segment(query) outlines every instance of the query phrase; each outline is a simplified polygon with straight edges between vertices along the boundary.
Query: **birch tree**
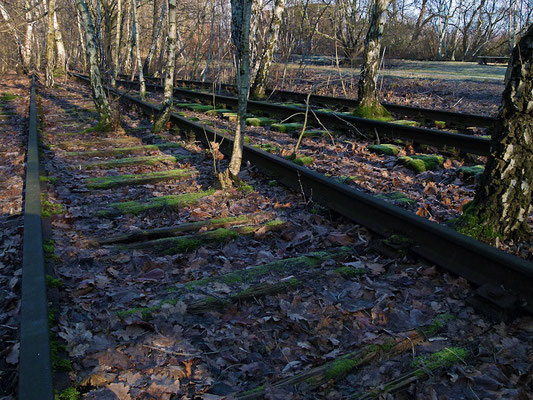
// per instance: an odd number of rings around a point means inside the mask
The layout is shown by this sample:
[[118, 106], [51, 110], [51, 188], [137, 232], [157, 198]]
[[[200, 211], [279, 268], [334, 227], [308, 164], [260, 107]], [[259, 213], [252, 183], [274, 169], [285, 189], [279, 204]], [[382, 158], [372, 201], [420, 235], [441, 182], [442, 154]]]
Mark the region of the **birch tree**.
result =
[[33, 30], [34, 24], [32, 14], [33, 4], [29, 0], [25, 0], [24, 6], [26, 11], [25, 15], [26, 23], [26, 33], [24, 45], [22, 55], [23, 53], [23, 64], [25, 72], [29, 72], [31, 66], [32, 48], [33, 34]]
[[64, 70], [66, 66], [66, 62], [67, 58], [65, 48], [61, 31], [58, 23], [56, 10], [55, 9], [53, 15], [54, 33], [54, 37], [57, 53], [57, 65], [60, 70]]
[[173, 101], [174, 70], [175, 68], [177, 32], [176, 13], [177, 4], [176, 0], [169, 0], [168, 3], [169, 12], [168, 29], [168, 37], [166, 43], [167, 48], [166, 49], [167, 54], [164, 81], [164, 100], [162, 109], [155, 122], [152, 129], [154, 133], [160, 132], [167, 124], [169, 120]]
[[15, 26], [9, 14], [1, 2], [0, 5], [0, 14], [5, 21], [9, 29], [12, 33], [17, 45], [18, 54], [20, 61], [24, 64], [23, 48], [22, 43], [19, 36]]
[[138, 71], [138, 75], [140, 86], [140, 92], [139, 92], [141, 99], [145, 100], [146, 89], [143, 71], [142, 66], [141, 54], [140, 49], [140, 32], [138, 20], [137, 0], [132, 0], [132, 36], [135, 44], [136, 52], [136, 63]]
[[167, 5], [167, 0], [163, 1], [163, 6], [156, 26], [155, 24], [154, 26], [155, 31], [152, 37], [152, 42], [147, 56], [144, 62], [143, 67], [143, 75], [148, 74], [150, 65], [154, 54], [156, 50], [157, 45], [161, 30], [162, 30], [163, 22], [165, 18]]
[[97, 59], [98, 50], [96, 45], [94, 28], [90, 12], [87, 5], [86, 0], [77, 0], [78, 10], [82, 18], [85, 34], [85, 40], [86, 54], [89, 70], [89, 74], [93, 100], [100, 119], [99, 123], [95, 130], [105, 131], [111, 129], [112, 125], [111, 120], [111, 110], [101, 82], [101, 76], [98, 64], [98, 57]]
[[492, 132], [493, 149], [488, 161], [474, 200], [465, 207], [463, 215], [453, 223], [457, 230], [482, 240], [494, 242], [498, 236], [503, 239], [527, 239], [532, 236], [528, 224], [528, 217], [531, 210], [531, 203], [533, 183], [533, 25], [531, 25], [513, 50], [506, 73], [504, 91], [496, 125]]
[[245, 127], [245, 117], [247, 109], [247, 102], [249, 90], [250, 74], [250, 48], [249, 44], [250, 32], [250, 24], [252, 0], [231, 0], [232, 21], [231, 30], [231, 36], [234, 47], [234, 53], [236, 68], [236, 78], [238, 94], [237, 124], [234, 139], [232, 154], [229, 166], [225, 171], [219, 173], [218, 177], [220, 184], [223, 188], [232, 186], [234, 181], [238, 180], [238, 175], [242, 164], [243, 142], [243, 134]]
[[255, 97], [261, 98], [265, 96], [266, 88], [268, 77], [273, 61], [275, 49], [278, 41], [282, 18], [285, 7], [285, 0], [275, 0], [274, 3], [272, 20], [263, 52], [259, 65], [258, 71], [251, 89], [252, 95]]
[[115, 38], [115, 49], [113, 69], [113, 73], [111, 82], [113, 87], [115, 86], [119, 70], [120, 56], [120, 48], [121, 32], [122, 10], [122, 0], [117, 0], [117, 13], [116, 17]]
[[54, 24], [55, 4], [55, 0], [48, 0], [48, 18], [47, 25], [46, 48], [46, 57], [45, 80], [45, 86], [49, 88], [54, 85], [54, 78], [55, 56], [55, 41]]
[[387, 117], [391, 115], [380, 103], [377, 92], [377, 78], [379, 66], [381, 43], [386, 17], [386, 13], [390, 0], [373, 0], [371, 9], [370, 24], [365, 40], [365, 47], [358, 89], [358, 105], [353, 114], [363, 117]]

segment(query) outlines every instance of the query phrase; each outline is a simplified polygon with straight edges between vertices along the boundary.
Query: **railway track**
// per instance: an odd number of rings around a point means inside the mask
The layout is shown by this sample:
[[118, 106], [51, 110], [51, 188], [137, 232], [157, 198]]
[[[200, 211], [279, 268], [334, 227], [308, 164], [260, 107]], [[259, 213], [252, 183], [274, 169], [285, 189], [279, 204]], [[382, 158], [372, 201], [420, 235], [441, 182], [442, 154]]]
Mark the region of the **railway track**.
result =
[[[437, 272], [417, 252], [434, 261], [437, 249], [421, 239], [411, 247], [396, 247], [389, 230], [410, 231], [418, 240], [422, 233], [442, 242], [455, 264], [464, 268], [461, 258], [471, 257], [472, 273], [460, 273], [480, 285], [500, 278], [505, 285], [514, 277], [529, 285], [530, 265], [346, 187], [316, 173], [247, 145], [244, 156], [263, 172], [297, 191], [293, 193], [269, 183], [253, 169], [244, 169], [242, 187], [222, 193], [209, 187], [213, 161], [203, 147], [177, 139], [173, 134], [151, 135], [149, 120], [135, 112], [120, 110], [125, 129], [122, 134], [91, 131], [91, 125], [96, 119], [87, 87], [60, 82], [54, 90], [41, 89], [41, 105], [45, 209], [51, 220], [51, 241], [45, 244], [46, 266], [55, 272], [55, 278], [48, 280], [48, 290], [60, 291], [49, 318], [54, 350], [63, 345], [69, 355], [61, 362], [53, 358], [54, 374], [60, 374], [59, 366], [70, 374], [71, 387], [61, 384], [55, 387], [60, 396], [178, 399], [183, 397], [256, 399], [268, 396], [370, 398], [406, 390], [423, 396], [431, 394], [433, 379], [456, 393], [460, 385], [448, 380], [442, 371], [465, 364], [490, 375], [490, 365], [477, 358], [480, 341], [502, 333], [465, 304], [474, 291], [461, 279]], [[173, 113], [172, 123], [209, 140], [217, 138], [216, 132]], [[349, 218], [328, 216], [327, 212], [311, 213], [301, 194], [321, 202]], [[158, 107], [123, 94], [122, 104], [152, 116]], [[23, 399], [48, 399], [29, 379], [23, 381], [35, 390]], [[348, 220], [364, 221], [375, 233], [388, 235], [388, 243]], [[531, 310], [523, 301], [530, 299], [516, 284], [512, 287], [522, 303], [511, 305]], [[514, 340], [523, 340], [523, 322], [511, 326]], [[226, 155], [231, 148], [232, 139], [225, 136], [220, 148]], [[469, 389], [484, 395], [482, 386], [471, 382]], [[379, 372], [380, 380], [367, 381], [363, 376]], [[517, 360], [500, 355], [500, 362], [511, 364]], [[523, 341], [530, 350], [533, 346], [530, 338]], [[489, 274], [481, 274], [481, 262]]]
[[[463, 152], [485, 156], [490, 154], [491, 142], [489, 138], [404, 125], [360, 118], [344, 113], [328, 112], [316, 110], [306, 113], [306, 107], [281, 105], [263, 101], [251, 101], [247, 102], [249, 112], [278, 117], [296, 122], [301, 122], [307, 119], [309, 125], [319, 126], [326, 126], [330, 129], [338, 130], [353, 134], [360, 131], [366, 132], [371, 137], [406, 139], [417, 143], [435, 146], [441, 148], [455, 148]], [[176, 88], [174, 88], [174, 97], [184, 99], [193, 99], [214, 106], [236, 108], [238, 98]], [[130, 81], [117, 81], [121, 86], [137, 89], [139, 83]], [[162, 86], [154, 84], [146, 83], [147, 90], [159, 91], [163, 90]]]
[[[489, 128], [493, 126], [495, 121], [494, 117], [465, 113], [452, 112], [448, 111], [416, 107], [407, 106], [384, 102], [383, 105], [392, 113], [397, 115], [401, 118], [409, 117], [414, 119], [423, 123], [429, 122], [442, 121], [446, 126], [463, 129], [471, 127]], [[357, 100], [355, 99], [318, 95], [290, 91], [274, 89], [268, 89], [266, 93], [270, 93], [269, 100], [286, 101], [290, 101], [302, 103], [309, 101], [310, 105], [322, 107], [333, 107], [348, 111], [353, 110], [357, 104]], [[228, 84], [219, 84], [215, 82], [205, 82], [193, 80], [176, 80], [176, 84], [183, 87], [212, 90], [214, 88], [219, 91], [221, 90], [235, 94], [235, 86]], [[152, 83], [157, 83], [162, 80], [159, 78], [155, 78], [147, 77], [146, 79]], [[122, 80], [128, 80], [129, 76], [121, 75]]]

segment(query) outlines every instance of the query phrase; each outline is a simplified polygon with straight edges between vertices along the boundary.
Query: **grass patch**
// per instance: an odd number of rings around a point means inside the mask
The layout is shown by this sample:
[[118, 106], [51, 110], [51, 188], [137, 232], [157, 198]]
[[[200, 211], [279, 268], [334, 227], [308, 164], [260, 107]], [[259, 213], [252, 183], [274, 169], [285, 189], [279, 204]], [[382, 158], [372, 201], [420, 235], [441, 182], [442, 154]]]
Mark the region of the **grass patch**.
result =
[[174, 169], [176, 170], [163, 171], [159, 171], [141, 174], [131, 174], [115, 176], [109, 176], [94, 178], [90, 178], [86, 179], [87, 187], [93, 189], [105, 189], [122, 186], [143, 184], [168, 180], [176, 180], [190, 177], [195, 173], [191, 170], [181, 169]]
[[132, 214], [136, 215], [144, 211], [160, 209], [164, 207], [171, 207], [175, 208], [196, 203], [199, 199], [213, 194], [216, 190], [212, 189], [206, 191], [200, 192], [186, 193], [178, 195], [170, 195], [150, 198], [144, 202], [134, 201], [129, 201], [116, 203], [112, 203], [107, 209], [97, 212], [97, 215], [104, 216], [127, 214]]

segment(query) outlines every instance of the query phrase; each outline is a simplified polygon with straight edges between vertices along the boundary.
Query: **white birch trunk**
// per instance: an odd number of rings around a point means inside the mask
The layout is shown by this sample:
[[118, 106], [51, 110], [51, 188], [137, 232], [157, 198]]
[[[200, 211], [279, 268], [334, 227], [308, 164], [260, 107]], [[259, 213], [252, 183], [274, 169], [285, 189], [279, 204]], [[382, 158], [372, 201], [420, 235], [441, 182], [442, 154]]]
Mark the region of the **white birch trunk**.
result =
[[114, 87], [116, 83], [117, 77], [119, 70], [120, 47], [121, 31], [122, 9], [122, 0], [117, 0], [117, 14], [115, 37], [115, 44], [114, 65], [112, 79], [112, 86]]
[[48, 18], [47, 25], [46, 48], [46, 58], [45, 81], [45, 87], [51, 88], [54, 84], [55, 53], [55, 43], [54, 24], [55, 4], [55, 0], [48, 0]]
[[143, 67], [143, 74], [148, 74], [150, 65], [157, 46], [158, 41], [162, 28], [164, 19], [165, 19], [167, 5], [167, 1], [163, 1], [163, 7], [161, 11], [161, 14], [158, 20], [157, 26], [155, 28], [155, 32], [152, 38], [152, 42], [147, 56], [144, 62]]
[[138, 75], [140, 86], [140, 90], [139, 92], [141, 99], [145, 100], [146, 89], [143, 71], [142, 66], [141, 54], [140, 49], [140, 32], [138, 20], [137, 5], [137, 0], [132, 0], [132, 23], [133, 35], [135, 43], [136, 53], [136, 64], [138, 71]]
[[111, 110], [101, 82], [101, 76], [98, 64], [97, 54], [98, 52], [96, 45], [94, 28], [89, 10], [85, 0], [77, 0], [77, 4], [79, 12], [82, 18], [85, 32], [87, 56], [92, 93], [95, 106], [100, 118], [98, 129], [103, 131], [111, 128]]
[[66, 62], [67, 58], [64, 44], [61, 31], [58, 22], [57, 17], [57, 13], [54, 9], [53, 19], [54, 27], [54, 35], [57, 52], [57, 62], [59, 70], [66, 70]]
[[167, 50], [167, 57], [165, 69], [164, 84], [164, 100], [162, 109], [153, 127], [153, 132], [157, 133], [164, 129], [169, 120], [173, 101], [174, 74], [176, 54], [177, 30], [176, 16], [177, 0], [169, 0], [168, 3], [169, 12], [168, 33], [168, 37], [166, 42]]

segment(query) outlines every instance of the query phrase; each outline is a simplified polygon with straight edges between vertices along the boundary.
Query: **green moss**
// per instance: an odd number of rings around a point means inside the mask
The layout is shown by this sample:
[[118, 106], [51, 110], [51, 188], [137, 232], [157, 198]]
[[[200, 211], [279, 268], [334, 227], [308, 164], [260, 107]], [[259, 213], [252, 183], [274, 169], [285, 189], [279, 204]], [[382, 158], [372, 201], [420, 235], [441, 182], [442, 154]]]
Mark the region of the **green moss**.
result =
[[40, 194], [41, 200], [41, 216], [44, 218], [49, 218], [54, 215], [58, 215], [64, 213], [65, 209], [65, 208], [62, 204], [58, 203], [53, 203], [47, 200], [46, 195], [43, 193]]
[[391, 144], [380, 144], [378, 145], [370, 145], [366, 148], [371, 151], [378, 154], [382, 154], [394, 156], [398, 154], [400, 150], [399, 147]]
[[147, 321], [151, 319], [153, 315], [153, 313], [160, 310], [162, 304], [160, 305], [149, 307], [139, 307], [117, 312], [117, 316], [122, 319], [135, 314], [137, 313], [141, 313], [141, 315], [142, 319]]
[[347, 279], [358, 276], [363, 275], [367, 272], [365, 268], [356, 268], [345, 266], [335, 269], [334, 272], [336, 273]]
[[176, 180], [191, 177], [194, 173], [193, 171], [184, 169], [174, 169], [176, 170], [161, 171], [139, 174], [131, 174], [115, 176], [107, 176], [95, 178], [90, 178], [86, 179], [87, 187], [93, 189], [106, 189], [121, 186], [142, 184], [167, 180]]
[[419, 330], [424, 336], [429, 337], [433, 336], [444, 330], [448, 323], [456, 318], [452, 314], [447, 313], [441, 314], [434, 318], [432, 322], [428, 325], [420, 328]]
[[236, 188], [241, 192], [246, 193], [251, 192], [255, 190], [252, 186], [241, 180], [238, 187]]
[[296, 158], [292, 160], [295, 163], [299, 165], [305, 166], [310, 165], [314, 163], [314, 159], [313, 157], [305, 156], [304, 157]]
[[277, 186], [277, 181], [275, 180], [269, 180], [268, 183], [269, 186], [273, 187]]
[[443, 164], [444, 160], [443, 156], [427, 155], [414, 155], [410, 156], [399, 157], [399, 161], [408, 168], [418, 173], [426, 171], [435, 169]]
[[68, 372], [72, 371], [72, 366], [69, 360], [63, 358], [59, 355], [66, 352], [66, 347], [58, 341], [54, 334], [50, 331], [50, 352], [52, 367], [53, 372]]
[[1, 102], [9, 102], [14, 100], [18, 98], [18, 96], [10, 93], [5, 92], [1, 94], [0, 99]]
[[106, 123], [101, 119], [98, 123], [97, 125], [82, 130], [81, 133], [84, 134], [89, 133], [100, 132], [102, 133], [111, 131], [112, 127], [111, 123]]
[[73, 387], [69, 387], [64, 390], [59, 394], [55, 396], [55, 400], [79, 400], [81, 395], [77, 390], [77, 389]]
[[416, 357], [411, 363], [412, 368], [420, 368], [420, 370], [415, 372], [416, 375], [421, 376], [426, 375], [427, 371], [431, 371], [439, 369], [447, 368], [460, 361], [462, 362], [469, 357], [469, 352], [467, 349], [460, 347], [447, 347], [440, 351], [427, 356], [422, 356]]
[[335, 360], [330, 367], [326, 370], [325, 374], [325, 378], [328, 380], [337, 378], [337, 377], [345, 375], [355, 368], [359, 363], [357, 360], [346, 358], [345, 359], [341, 358], [342, 359]]
[[476, 165], [471, 167], [465, 166], [461, 167], [456, 170], [464, 176], [467, 177], [481, 176], [484, 172], [485, 167], [482, 165]]
[[252, 117], [250, 118], [246, 118], [245, 123], [246, 121], [246, 125], [253, 126], [257, 127], [270, 125], [276, 121], [267, 117]]
[[361, 176], [356, 175], [352, 176], [340, 176], [337, 178], [334, 179], [336, 180], [340, 183], [346, 184], [355, 182], [358, 180], [360, 180], [364, 178]]
[[64, 284], [63, 283], [60, 279], [54, 277], [48, 274], [46, 274], [45, 277], [46, 282], [46, 286], [49, 288], [56, 288], [60, 289], [63, 288]]
[[388, 122], [393, 120], [393, 118], [389, 111], [387, 111], [381, 104], [377, 103], [371, 106], [366, 106], [358, 105], [352, 113], [352, 115], [361, 118], [371, 119]]
[[255, 144], [251, 146], [256, 148], [261, 149], [270, 153], [276, 153], [280, 151], [280, 148], [274, 145], [268, 143], [264, 143], [259, 145]]
[[101, 168], [112, 168], [121, 167], [140, 164], [147, 166], [151, 166], [156, 165], [163, 162], [175, 162], [179, 159], [185, 159], [191, 156], [181, 156], [163, 155], [158, 156], [145, 156], [137, 157], [121, 158], [117, 159], [85, 164], [86, 169]]
[[39, 181], [42, 183], [48, 183], [53, 184], [57, 183], [57, 177], [45, 176], [39, 176]]
[[463, 214], [457, 218], [451, 220], [447, 222], [448, 225], [458, 232], [478, 240], [485, 241], [491, 243], [499, 236], [492, 226], [486, 224], [484, 220], [477, 214], [477, 209], [472, 201], [463, 206]]
[[299, 123], [282, 123], [284, 124], [279, 123], [275, 123], [271, 125], [271, 129], [275, 131], [282, 132], [284, 133], [297, 131], [302, 129], [303, 128], [303, 124]]
[[395, 120], [390, 122], [392, 122], [392, 123], [404, 126], [410, 126], [415, 127], [420, 126], [420, 123], [416, 121], [406, 120]]
[[438, 129], [444, 129], [446, 126], [446, 122], [444, 121], [434, 121], [435, 125]]
[[171, 207], [175, 208], [196, 203], [199, 199], [213, 194], [216, 190], [213, 189], [201, 192], [186, 193], [178, 195], [172, 195], [149, 198], [145, 202], [131, 201], [115, 203], [112, 203], [109, 208], [100, 211], [96, 214], [103, 216], [125, 214], [138, 214], [145, 211], [153, 209], [153, 210], [165, 207]]
[[404, 194], [405, 193], [399, 192], [389, 192], [391, 193], [377, 194], [376, 193], [375, 197], [380, 199], [392, 201], [395, 203], [400, 204], [407, 205], [409, 206], [416, 205], [416, 201], [415, 201]]
[[243, 142], [247, 144], [250, 144], [251, 140], [249, 136], [244, 136], [243, 138]]
[[206, 111], [206, 114], [210, 115], [221, 116], [225, 113], [231, 113], [232, 111], [233, 110], [225, 109], [214, 109]]
[[233, 112], [227, 112], [222, 114], [224, 118], [228, 119], [231, 122], [236, 122], [238, 117], [237, 113]]

